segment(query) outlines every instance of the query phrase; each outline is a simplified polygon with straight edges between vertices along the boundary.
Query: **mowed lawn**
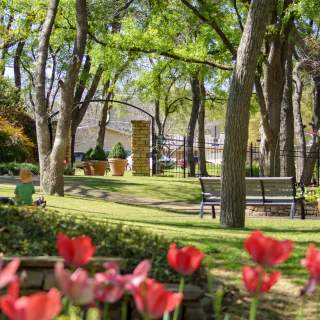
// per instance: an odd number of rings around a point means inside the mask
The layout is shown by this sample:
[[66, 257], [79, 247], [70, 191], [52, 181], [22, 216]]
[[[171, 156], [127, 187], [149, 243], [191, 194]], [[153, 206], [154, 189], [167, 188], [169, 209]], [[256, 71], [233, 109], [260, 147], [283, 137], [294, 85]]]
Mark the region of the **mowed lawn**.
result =
[[[243, 241], [252, 230], [259, 229], [279, 239], [290, 239], [295, 241], [295, 250], [293, 256], [282, 268], [283, 273], [290, 277], [294, 275], [295, 281], [302, 283], [306, 280], [306, 273], [299, 263], [304, 254], [310, 241], [320, 246], [320, 220], [291, 220], [287, 218], [247, 218], [246, 228], [242, 230], [233, 230], [221, 228], [218, 220], [211, 219], [209, 214], [202, 220], [194, 213], [187, 213], [182, 210], [172, 210], [162, 209], [132, 202], [131, 204], [121, 204], [100, 199], [67, 195], [63, 198], [51, 196], [47, 197], [48, 208], [54, 210], [63, 215], [72, 215], [77, 219], [85, 216], [97, 221], [106, 220], [110, 223], [132, 225], [180, 242], [184, 244], [193, 244], [205, 251], [208, 257], [207, 261], [210, 267], [218, 267], [228, 270], [240, 270], [241, 266], [250, 262], [246, 253], [243, 249]], [[99, 178], [78, 176], [80, 177], [68, 177], [67, 181], [77, 182], [77, 184], [97, 190], [133, 197], [145, 198], [192, 203], [199, 203], [199, 191], [198, 180], [178, 180], [167, 178], [144, 178], [127, 176], [122, 178], [109, 177]], [[0, 177], [0, 195], [12, 195], [14, 186], [1, 183]]]

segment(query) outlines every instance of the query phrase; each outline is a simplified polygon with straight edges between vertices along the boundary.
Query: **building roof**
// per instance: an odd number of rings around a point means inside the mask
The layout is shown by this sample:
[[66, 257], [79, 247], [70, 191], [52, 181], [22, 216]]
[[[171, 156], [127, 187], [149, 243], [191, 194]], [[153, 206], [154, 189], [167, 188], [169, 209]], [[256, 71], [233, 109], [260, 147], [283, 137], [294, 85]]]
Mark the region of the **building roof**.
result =
[[[131, 133], [130, 133], [126, 131], [119, 130], [112, 128], [111, 128], [107, 126], [106, 129], [106, 131], [110, 131], [116, 133], [123, 134], [121, 135], [131, 136]], [[94, 129], [98, 127], [95, 125], [83, 125], [85, 126], [80, 126], [79, 125], [78, 130], [85, 129], [90, 129], [94, 128]]]

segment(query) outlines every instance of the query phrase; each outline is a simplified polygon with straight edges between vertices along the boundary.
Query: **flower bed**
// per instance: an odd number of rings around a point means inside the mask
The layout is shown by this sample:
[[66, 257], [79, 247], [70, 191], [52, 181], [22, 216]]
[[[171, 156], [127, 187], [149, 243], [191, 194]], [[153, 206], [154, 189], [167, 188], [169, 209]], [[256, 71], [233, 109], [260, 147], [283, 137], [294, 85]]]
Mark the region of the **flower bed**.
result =
[[[162, 237], [147, 232], [142, 229], [113, 224], [105, 222], [96, 222], [83, 216], [81, 219], [76, 220], [71, 216], [63, 216], [55, 212], [48, 210], [43, 211], [34, 209], [28, 209], [13, 207], [0, 206], [0, 228], [1, 232], [0, 243], [0, 251], [8, 256], [56, 256], [57, 254], [55, 243], [58, 232], [62, 232], [66, 233], [70, 236], [77, 236], [85, 234], [91, 237], [96, 246], [96, 253], [98, 256], [111, 257], [120, 257], [125, 258], [123, 265], [123, 271], [130, 272], [142, 259], [149, 259], [153, 261], [153, 267], [151, 275], [159, 280], [167, 282], [177, 282], [178, 278], [176, 274], [166, 268], [166, 253], [171, 241]], [[194, 282], [199, 284], [199, 277], [203, 278], [203, 273], [196, 272]]]
[[[149, 277], [149, 273], [151, 269], [151, 261], [143, 260], [135, 268], [132, 273], [126, 274], [120, 273], [119, 263], [115, 261], [109, 261], [103, 264], [102, 271], [89, 273], [87, 268], [96, 250], [91, 238], [87, 236], [82, 236], [71, 238], [59, 232], [56, 244], [57, 251], [64, 258], [56, 262], [54, 268], [54, 278], [58, 288], [52, 288], [47, 292], [40, 292], [25, 296], [20, 296], [20, 288], [27, 276], [16, 273], [22, 261], [16, 258], [0, 268], [0, 289], [7, 288], [6, 293], [0, 298], [1, 315], [2, 319], [17, 320], [53, 320], [59, 315], [63, 315], [63, 319], [121, 320], [134, 319], [141, 319], [145, 320], [158, 319], [175, 320], [182, 319], [189, 320], [193, 319], [204, 320], [206, 316], [201, 307], [199, 300], [201, 293], [197, 295], [197, 300], [189, 298], [196, 296], [185, 288], [185, 278], [198, 270], [204, 257], [203, 253], [195, 247], [189, 246], [179, 249], [175, 244], [171, 244], [167, 252], [167, 262], [169, 267], [180, 275], [180, 283], [178, 292], [169, 290], [165, 285]], [[250, 320], [257, 320], [257, 311], [261, 297], [271, 290], [281, 277], [281, 273], [275, 269], [289, 258], [293, 251], [293, 241], [287, 240], [280, 241], [266, 236], [259, 231], [255, 231], [244, 241], [244, 247], [251, 257], [254, 265], [242, 267], [242, 275], [245, 288], [251, 295]], [[320, 281], [320, 251], [314, 245], [310, 245], [305, 258], [300, 262], [309, 272], [309, 280], [301, 291], [301, 295], [311, 294], [315, 292]], [[223, 319], [223, 291], [218, 290], [214, 296], [212, 312], [216, 319]], [[299, 313], [303, 314], [303, 304]]]

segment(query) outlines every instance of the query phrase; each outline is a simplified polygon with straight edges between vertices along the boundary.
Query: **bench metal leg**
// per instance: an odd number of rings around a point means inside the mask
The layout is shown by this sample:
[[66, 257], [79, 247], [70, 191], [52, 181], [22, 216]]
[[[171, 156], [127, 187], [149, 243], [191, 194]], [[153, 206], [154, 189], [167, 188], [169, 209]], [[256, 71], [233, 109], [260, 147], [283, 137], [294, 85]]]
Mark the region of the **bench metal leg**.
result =
[[292, 219], [294, 219], [295, 209], [295, 202], [292, 202], [290, 213], [291, 220]]
[[216, 217], [215, 208], [213, 204], [212, 206], [212, 219], [215, 219]]
[[200, 218], [203, 218], [204, 210], [204, 204], [205, 203], [201, 202], [200, 211]]
[[301, 219], [304, 220], [306, 215], [305, 216], [305, 211], [304, 200], [302, 200], [300, 201], [301, 205]]

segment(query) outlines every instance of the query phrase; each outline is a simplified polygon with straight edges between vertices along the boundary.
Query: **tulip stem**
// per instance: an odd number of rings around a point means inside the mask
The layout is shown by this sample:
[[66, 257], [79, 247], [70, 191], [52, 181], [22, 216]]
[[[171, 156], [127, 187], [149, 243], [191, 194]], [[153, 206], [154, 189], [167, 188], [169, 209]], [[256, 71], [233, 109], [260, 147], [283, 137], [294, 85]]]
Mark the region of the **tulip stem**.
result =
[[252, 320], [256, 320], [257, 312], [258, 301], [258, 296], [254, 296], [252, 299], [250, 307], [250, 318], [248, 319]]
[[[183, 294], [185, 285], [185, 278], [182, 276], [180, 279], [179, 289], [179, 293]], [[178, 320], [180, 309], [180, 303], [176, 308], [174, 312], [173, 319], [174, 320]]]
[[170, 315], [167, 313], [166, 313], [163, 315], [163, 319], [161, 320], [170, 320]]
[[317, 294], [317, 320], [320, 320], [320, 290], [318, 287]]
[[104, 310], [103, 312], [104, 316], [104, 320], [109, 320], [110, 318], [109, 309], [109, 305], [108, 303], [104, 303]]
[[128, 306], [128, 294], [125, 294], [123, 300], [121, 307], [121, 320], [127, 320]]

